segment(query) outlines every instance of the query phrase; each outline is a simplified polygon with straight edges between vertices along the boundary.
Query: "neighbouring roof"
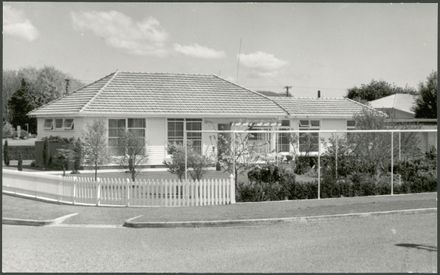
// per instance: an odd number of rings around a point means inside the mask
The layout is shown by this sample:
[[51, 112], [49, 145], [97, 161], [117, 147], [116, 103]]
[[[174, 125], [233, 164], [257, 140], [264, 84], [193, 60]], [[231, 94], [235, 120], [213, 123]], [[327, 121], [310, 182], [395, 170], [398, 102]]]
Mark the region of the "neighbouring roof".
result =
[[323, 98], [279, 97], [269, 97], [278, 103], [289, 112], [291, 116], [300, 118], [304, 117], [329, 118], [352, 118], [356, 114], [362, 111], [363, 108], [372, 108], [365, 105], [347, 98]]
[[413, 95], [407, 94], [394, 94], [389, 96], [388, 96], [375, 100], [369, 102], [372, 107], [377, 109], [382, 108], [387, 108], [392, 109], [392, 108], [412, 114], [414, 114], [414, 111], [412, 109], [415, 104], [416, 100], [417, 97]]
[[75, 116], [146, 115], [155, 115], [162, 116], [177, 115], [256, 116], [286, 116], [287, 112], [268, 97], [244, 88], [214, 75], [202, 75], [159, 73], [115, 72], [79, 89], [71, 94], [51, 102], [29, 113], [32, 116], [49, 116], [66, 115]]

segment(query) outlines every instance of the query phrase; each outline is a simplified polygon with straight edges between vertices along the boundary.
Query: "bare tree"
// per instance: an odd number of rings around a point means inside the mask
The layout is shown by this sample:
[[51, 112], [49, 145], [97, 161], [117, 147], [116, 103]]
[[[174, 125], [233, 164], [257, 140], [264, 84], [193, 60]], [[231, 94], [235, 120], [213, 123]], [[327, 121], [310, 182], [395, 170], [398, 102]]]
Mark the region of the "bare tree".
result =
[[138, 166], [145, 162], [148, 158], [145, 148], [145, 138], [137, 136], [133, 132], [128, 131], [123, 136], [121, 140], [123, 149], [125, 153], [121, 159], [122, 166], [127, 167], [130, 173], [132, 181], [135, 181], [136, 177], [139, 173]]
[[100, 165], [104, 164], [109, 160], [109, 156], [107, 148], [106, 135], [106, 129], [104, 120], [94, 120], [92, 123], [87, 125], [84, 133], [83, 134], [83, 146], [84, 160], [85, 164], [93, 166], [95, 173], [95, 182], [97, 179], [97, 171]]

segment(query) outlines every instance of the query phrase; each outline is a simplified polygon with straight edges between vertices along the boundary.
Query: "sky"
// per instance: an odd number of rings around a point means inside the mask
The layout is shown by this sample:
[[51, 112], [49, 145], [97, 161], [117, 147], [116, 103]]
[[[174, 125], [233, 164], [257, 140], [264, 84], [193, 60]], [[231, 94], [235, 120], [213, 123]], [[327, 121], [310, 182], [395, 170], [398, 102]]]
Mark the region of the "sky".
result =
[[315, 97], [318, 89], [324, 97], [340, 97], [346, 95], [348, 88], [368, 83], [373, 79], [415, 88], [433, 71], [437, 69], [437, 4], [339, 3], [43, 3], [3, 2], [3, 69], [17, 69], [30, 66], [40, 68], [46, 65], [54, 67], [86, 83], [94, 81], [115, 71], [184, 73], [197, 74], [214, 74], [252, 90], [284, 93], [284, 86], [292, 86], [290, 92], [299, 97]]

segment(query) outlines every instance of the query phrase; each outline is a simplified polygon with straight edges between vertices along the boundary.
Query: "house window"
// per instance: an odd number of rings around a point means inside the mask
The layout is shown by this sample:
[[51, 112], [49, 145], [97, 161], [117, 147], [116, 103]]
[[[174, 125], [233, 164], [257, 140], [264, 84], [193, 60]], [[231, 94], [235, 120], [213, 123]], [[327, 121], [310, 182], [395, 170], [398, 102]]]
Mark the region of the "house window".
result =
[[[290, 150], [290, 142], [289, 137], [290, 133], [278, 133], [277, 142], [277, 152], [289, 152]], [[288, 120], [282, 120], [281, 123], [281, 128], [280, 126], [279, 130], [289, 130], [290, 128], [290, 121]]]
[[63, 129], [63, 119], [57, 119], [59, 118], [55, 119], [55, 128], [56, 130]]
[[146, 124], [145, 119], [133, 118], [129, 118], [127, 122], [128, 122], [128, 127], [127, 131], [135, 136], [136, 140], [137, 140], [136, 145], [136, 151], [138, 147], [138, 146], [143, 145], [143, 149], [138, 153], [140, 154], [144, 154], [145, 152], [145, 132]]
[[123, 138], [125, 133], [126, 119], [109, 119], [108, 132], [108, 148], [111, 155], [120, 156], [124, 154], [123, 142], [122, 138]]
[[74, 126], [73, 119], [64, 119], [64, 129], [67, 130], [73, 130], [74, 128]]
[[[270, 128], [262, 126], [263, 127], [255, 127], [251, 126], [248, 130], [250, 133], [248, 137], [249, 144], [255, 152], [261, 154], [265, 154], [269, 153], [270, 149], [270, 147], [271, 133], [261, 132], [265, 130], [270, 130]], [[259, 132], [251, 132], [255, 130]]]
[[53, 119], [45, 119], [44, 122], [44, 129], [47, 130], [53, 130]]
[[355, 121], [353, 120], [348, 120], [347, 123], [347, 130], [354, 130], [355, 128]]
[[[184, 138], [184, 123], [186, 123], [186, 127], [187, 131], [198, 131], [202, 130], [202, 119], [168, 119], [168, 143], [171, 144], [182, 145]], [[202, 135], [199, 131], [198, 133], [194, 132], [188, 132], [187, 137], [188, 141], [191, 141], [192, 146], [195, 151], [201, 154]]]
[[[311, 152], [317, 152], [319, 147], [319, 134], [317, 133], [300, 133], [299, 136], [299, 150], [301, 153], [304, 152], [306, 153]], [[320, 128], [320, 121], [318, 120], [300, 120], [299, 126], [299, 130], [319, 130]]]

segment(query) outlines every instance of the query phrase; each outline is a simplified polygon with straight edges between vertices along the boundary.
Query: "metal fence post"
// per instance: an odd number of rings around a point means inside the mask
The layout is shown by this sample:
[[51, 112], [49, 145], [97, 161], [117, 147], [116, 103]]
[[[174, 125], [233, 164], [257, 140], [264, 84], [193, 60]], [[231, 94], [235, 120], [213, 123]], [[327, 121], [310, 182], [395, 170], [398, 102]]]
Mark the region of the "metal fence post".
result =
[[392, 196], [394, 192], [393, 191], [393, 179], [394, 167], [393, 169], [394, 163], [394, 155], [393, 157], [394, 152], [393, 147], [394, 147], [393, 140], [393, 132], [391, 132], [391, 194]]
[[321, 147], [320, 136], [320, 132], [318, 132], [318, 192], [317, 196], [318, 194], [318, 199], [320, 199], [320, 192], [321, 178], [320, 161]]
[[336, 136], [336, 143], [335, 158], [335, 177], [337, 181], [338, 178], [338, 136]]
[[399, 172], [399, 185], [401, 185], [401, 177], [400, 170], [401, 154], [401, 133], [399, 130], [398, 137], [398, 159], [399, 163], [398, 167], [399, 171], [398, 174]]

